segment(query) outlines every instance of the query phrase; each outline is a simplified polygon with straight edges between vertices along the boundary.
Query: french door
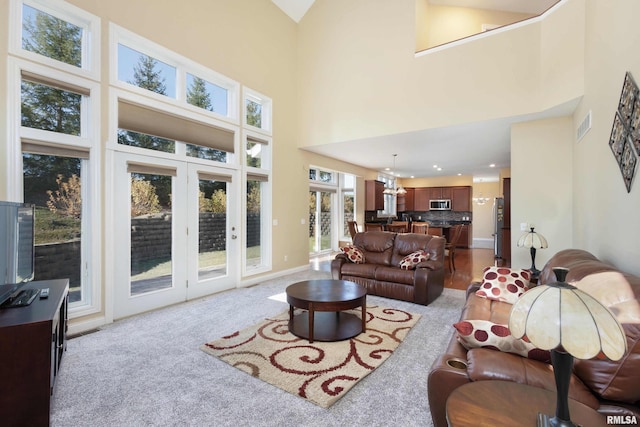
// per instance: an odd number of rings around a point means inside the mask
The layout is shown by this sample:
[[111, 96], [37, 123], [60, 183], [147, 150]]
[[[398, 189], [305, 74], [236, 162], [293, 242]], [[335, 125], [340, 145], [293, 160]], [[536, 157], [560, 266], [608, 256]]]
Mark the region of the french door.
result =
[[235, 171], [167, 159], [154, 159], [151, 163], [149, 157], [122, 153], [115, 153], [114, 232], [114, 318], [120, 318], [234, 287], [237, 282], [238, 268], [230, 261], [237, 259], [238, 243], [236, 202], [237, 180]]
[[309, 222], [310, 226], [309, 235], [309, 250], [310, 254], [317, 254], [323, 252], [329, 251], [334, 247], [333, 242], [333, 224], [334, 220], [333, 209], [333, 201], [335, 192], [312, 190], [309, 193]]

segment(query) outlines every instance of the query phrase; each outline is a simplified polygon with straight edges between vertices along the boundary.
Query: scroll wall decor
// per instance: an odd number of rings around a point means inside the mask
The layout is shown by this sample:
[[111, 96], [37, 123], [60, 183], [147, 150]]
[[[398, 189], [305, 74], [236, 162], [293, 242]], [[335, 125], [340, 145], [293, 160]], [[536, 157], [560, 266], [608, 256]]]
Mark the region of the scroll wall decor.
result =
[[637, 156], [640, 156], [640, 92], [631, 74], [627, 72], [625, 77], [617, 111], [614, 118], [609, 144], [615, 158], [619, 166], [627, 191], [630, 192], [632, 182], [634, 177], [637, 161]]

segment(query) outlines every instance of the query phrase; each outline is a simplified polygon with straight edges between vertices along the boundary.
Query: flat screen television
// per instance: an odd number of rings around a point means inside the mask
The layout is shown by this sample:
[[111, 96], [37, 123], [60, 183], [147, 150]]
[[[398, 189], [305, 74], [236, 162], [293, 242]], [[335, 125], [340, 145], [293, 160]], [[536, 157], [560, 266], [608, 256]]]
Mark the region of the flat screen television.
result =
[[34, 205], [14, 202], [0, 201], [0, 305], [4, 302], [17, 294], [22, 286], [34, 279], [34, 269], [35, 247], [34, 242], [35, 210]]

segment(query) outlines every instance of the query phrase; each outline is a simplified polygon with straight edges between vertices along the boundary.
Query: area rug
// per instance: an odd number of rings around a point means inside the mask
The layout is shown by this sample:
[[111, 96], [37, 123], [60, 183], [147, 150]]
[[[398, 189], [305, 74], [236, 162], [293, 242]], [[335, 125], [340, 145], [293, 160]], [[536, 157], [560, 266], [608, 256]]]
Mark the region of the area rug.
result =
[[[201, 346], [203, 351], [251, 375], [327, 409], [342, 397], [355, 385], [389, 358], [421, 316], [405, 311], [372, 305], [367, 307], [366, 331], [350, 339], [337, 342], [315, 342], [311, 344], [305, 339], [299, 338], [288, 331], [288, 311], [267, 319], [255, 325]], [[361, 309], [347, 311], [360, 317]]]

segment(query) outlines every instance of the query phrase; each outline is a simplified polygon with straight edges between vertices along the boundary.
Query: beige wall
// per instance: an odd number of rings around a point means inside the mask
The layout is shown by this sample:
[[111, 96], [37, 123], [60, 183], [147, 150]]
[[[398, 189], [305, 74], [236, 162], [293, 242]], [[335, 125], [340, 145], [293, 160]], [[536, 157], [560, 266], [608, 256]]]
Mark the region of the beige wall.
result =
[[416, 37], [416, 46], [419, 51], [467, 37], [481, 32], [483, 23], [501, 26], [521, 21], [536, 16], [532, 14], [507, 12], [491, 10], [429, 4], [427, 0], [416, 0], [416, 9], [421, 15], [416, 17], [417, 32]]
[[581, 76], [562, 75], [555, 79], [543, 78], [542, 70], [550, 68], [549, 63], [561, 57], [563, 66], [579, 70], [584, 60], [584, 48], [579, 35], [585, 30], [580, 20], [583, 0], [571, 0], [557, 8], [576, 18], [545, 24], [545, 31], [578, 35], [557, 40], [553, 50], [543, 40], [541, 23], [537, 21], [426, 55], [415, 56], [415, 0], [399, 0], [392, 2], [381, 2], [373, 9], [366, 0], [351, 0], [347, 2], [321, 1], [315, 3], [299, 26], [299, 56], [300, 132], [299, 145], [303, 147], [406, 132], [539, 112], [579, 97], [583, 90]]
[[512, 242], [511, 246], [512, 266], [525, 268], [531, 265], [529, 250], [516, 247], [517, 240], [522, 233], [519, 228], [521, 223], [532, 224], [548, 241], [550, 248], [536, 252], [536, 265], [540, 270], [549, 258], [560, 250], [573, 247], [572, 223], [573, 205], [572, 195], [573, 189], [573, 176], [572, 172], [573, 156], [572, 150], [573, 120], [569, 117], [529, 122], [513, 125], [511, 135], [511, 208]]
[[580, 142], [573, 143], [574, 149], [573, 178], [574, 182], [573, 203], [573, 217], [574, 245], [591, 251], [602, 259], [630, 272], [640, 274], [638, 262], [640, 258], [640, 224], [637, 213], [640, 206], [640, 166], [636, 166], [636, 176], [631, 188], [631, 193], [627, 193], [617, 164], [608, 145], [614, 115], [617, 108], [625, 72], [630, 71], [636, 82], [640, 82], [640, 56], [637, 52], [640, 30], [636, 19], [640, 14], [640, 2], [633, 0], [618, 0], [615, 7], [608, 7], [607, 2], [591, 0], [586, 2], [585, 73], [585, 94], [574, 116], [574, 130], [588, 112], [592, 111], [592, 128]]
[[472, 226], [474, 243], [474, 247], [486, 247], [493, 248], [494, 219], [493, 218], [493, 207], [494, 199], [502, 195], [499, 181], [492, 182], [477, 182], [473, 184], [473, 198], [482, 197], [491, 199], [483, 205], [473, 203], [473, 219]]

